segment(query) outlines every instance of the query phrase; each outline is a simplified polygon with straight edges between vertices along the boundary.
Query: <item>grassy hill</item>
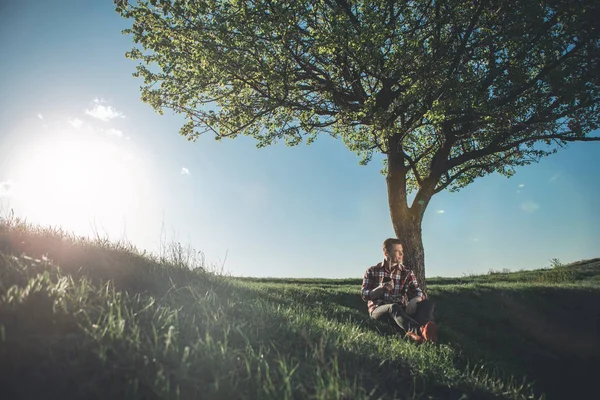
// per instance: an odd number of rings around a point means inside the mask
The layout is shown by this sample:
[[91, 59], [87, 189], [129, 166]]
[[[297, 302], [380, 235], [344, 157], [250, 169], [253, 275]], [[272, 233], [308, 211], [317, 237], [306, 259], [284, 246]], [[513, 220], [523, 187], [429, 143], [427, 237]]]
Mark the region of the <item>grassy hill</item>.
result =
[[429, 278], [429, 295], [437, 303], [436, 315], [441, 343], [417, 346], [400, 338], [391, 325], [370, 320], [359, 294], [361, 279], [279, 279], [237, 278], [210, 272], [176, 245], [163, 257], [141, 253], [128, 244], [78, 238], [56, 229], [34, 227], [15, 219], [0, 219], [0, 397], [4, 399], [33, 398], [90, 399], [106, 398], [165, 399], [394, 399], [563, 398], [590, 397], [599, 366], [600, 258], [549, 269], [458, 278]]

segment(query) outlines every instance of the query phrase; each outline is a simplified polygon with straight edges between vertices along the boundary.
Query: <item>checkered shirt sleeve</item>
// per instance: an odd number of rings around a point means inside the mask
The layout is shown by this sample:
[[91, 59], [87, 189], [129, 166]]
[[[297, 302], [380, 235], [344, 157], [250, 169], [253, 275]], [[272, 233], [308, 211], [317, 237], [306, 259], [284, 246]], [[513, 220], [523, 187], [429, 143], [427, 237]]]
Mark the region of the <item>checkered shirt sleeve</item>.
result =
[[407, 285], [408, 286], [407, 290], [407, 294], [408, 300], [409, 300], [415, 297], [423, 297], [423, 292], [419, 287], [417, 279], [414, 273], [410, 269]]
[[362, 298], [364, 301], [368, 301], [371, 290], [378, 286], [379, 283], [374, 274], [373, 268], [368, 268], [365, 273], [363, 278], [362, 287]]

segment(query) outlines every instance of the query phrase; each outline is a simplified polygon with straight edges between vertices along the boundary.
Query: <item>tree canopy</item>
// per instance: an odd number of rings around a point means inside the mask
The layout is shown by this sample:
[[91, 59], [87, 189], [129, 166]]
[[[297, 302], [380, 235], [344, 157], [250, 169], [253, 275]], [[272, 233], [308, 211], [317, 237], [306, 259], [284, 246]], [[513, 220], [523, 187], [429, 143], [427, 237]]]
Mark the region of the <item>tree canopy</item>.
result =
[[458, 190], [479, 177], [495, 172], [511, 176], [515, 167], [535, 162], [570, 142], [600, 140], [590, 134], [599, 127], [599, 94], [600, 66], [599, 3], [591, 0], [417, 0], [409, 1], [373, 0], [249, 1], [227, 0], [139, 0], [134, 3], [116, 0], [118, 13], [134, 22], [127, 31], [138, 45], [127, 56], [141, 61], [135, 75], [143, 78], [142, 99], [160, 112], [169, 108], [188, 117], [180, 133], [192, 140], [209, 130], [218, 138], [250, 135], [263, 147], [281, 139], [291, 145], [312, 141], [321, 133], [340, 139], [367, 164], [375, 151], [386, 155], [388, 182], [390, 199], [408, 210], [405, 193], [417, 191], [416, 201], [411, 208], [419, 221], [432, 195], [445, 189]]

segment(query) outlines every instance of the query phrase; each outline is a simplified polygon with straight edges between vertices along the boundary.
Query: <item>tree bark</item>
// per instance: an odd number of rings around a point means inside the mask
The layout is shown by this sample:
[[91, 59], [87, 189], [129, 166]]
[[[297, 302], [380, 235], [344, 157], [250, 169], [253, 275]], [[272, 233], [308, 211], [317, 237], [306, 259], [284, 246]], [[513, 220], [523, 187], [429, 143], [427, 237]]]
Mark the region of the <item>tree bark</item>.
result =
[[396, 237], [402, 241], [404, 254], [404, 265], [413, 270], [417, 278], [420, 288], [426, 290], [425, 272], [424, 253], [421, 224], [424, 209], [427, 205], [425, 201], [423, 204], [415, 203], [412, 208], [408, 207], [407, 200], [406, 181], [407, 167], [401, 152], [396, 152], [390, 151], [388, 154], [388, 170], [386, 179], [388, 191], [388, 198], [391, 220]]
[[413, 223], [405, 223], [401, 218], [393, 223], [396, 236], [402, 241], [404, 252], [404, 264], [415, 273], [419, 286], [422, 290], [426, 290], [425, 269], [424, 249], [422, 239], [422, 232], [420, 223], [416, 225]]

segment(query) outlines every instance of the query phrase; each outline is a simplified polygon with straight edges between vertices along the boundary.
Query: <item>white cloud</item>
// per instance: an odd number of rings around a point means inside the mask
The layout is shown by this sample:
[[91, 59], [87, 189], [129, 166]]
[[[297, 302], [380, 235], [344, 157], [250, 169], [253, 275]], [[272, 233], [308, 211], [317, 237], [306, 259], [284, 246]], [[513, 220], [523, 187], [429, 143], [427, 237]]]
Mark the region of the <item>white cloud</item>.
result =
[[43, 120], [44, 119], [41, 113], [38, 113], [37, 116], [40, 120]]
[[549, 182], [553, 182], [557, 180], [562, 174], [562, 173], [560, 170], [559, 172], [555, 174], [550, 178]]
[[83, 121], [78, 118], [73, 118], [75, 119], [69, 119], [68, 121], [71, 125], [77, 129], [78, 129], [82, 126], [83, 122]]
[[181, 171], [181, 175], [190, 175], [190, 172], [188, 168], [184, 167], [182, 167]]
[[525, 184], [519, 184], [518, 187], [521, 188], [525, 187]]
[[109, 129], [105, 131], [107, 135], [121, 137], [123, 136], [123, 132], [120, 130], [112, 128]]
[[98, 98], [94, 100], [94, 106], [90, 109], [86, 109], [85, 112], [86, 114], [103, 121], [108, 121], [115, 118], [119, 117], [123, 117], [123, 114], [111, 106], [104, 105], [105, 101]]
[[475, 237], [471, 239], [473, 240], [471, 241], [475, 242], [479, 242], [480, 239], [476, 237]]
[[442, 209], [435, 211], [439, 214], [442, 214], [446, 212]]
[[12, 195], [12, 191], [13, 185], [12, 181], [8, 180], [9, 181], [0, 182], [0, 197], [7, 197]]
[[521, 204], [521, 209], [526, 212], [531, 213], [539, 209], [540, 208], [539, 204], [532, 201], [528, 201]]

